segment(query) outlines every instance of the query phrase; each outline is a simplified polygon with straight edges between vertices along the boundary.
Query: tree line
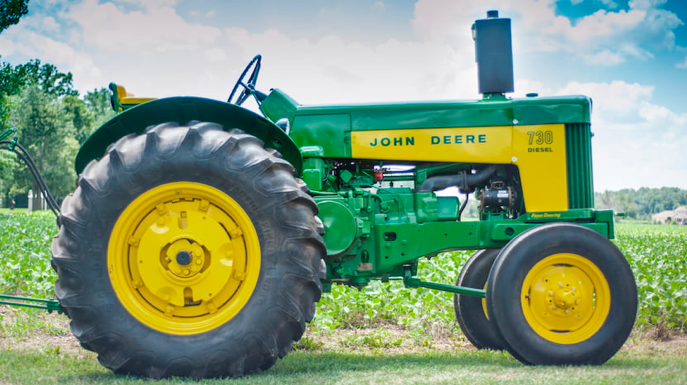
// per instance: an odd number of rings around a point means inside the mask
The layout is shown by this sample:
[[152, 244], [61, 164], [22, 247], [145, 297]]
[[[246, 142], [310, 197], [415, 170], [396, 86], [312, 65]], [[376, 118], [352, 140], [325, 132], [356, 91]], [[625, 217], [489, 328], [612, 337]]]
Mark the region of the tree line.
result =
[[651, 188], [643, 187], [638, 189], [624, 189], [617, 191], [607, 191], [600, 193], [595, 193], [595, 204], [596, 208], [607, 209], [612, 209], [618, 212], [625, 213], [627, 217], [635, 219], [647, 220], [651, 219], [651, 215], [668, 210], [673, 210], [682, 206], [687, 206], [687, 191], [676, 187], [671, 187]]
[[[88, 137], [92, 131], [114, 115], [109, 103], [110, 93], [106, 88], [96, 89], [81, 95], [73, 86], [73, 77], [71, 73], [60, 72], [56, 66], [36, 60], [32, 60], [27, 63], [14, 66], [6, 62], [0, 62], [0, 134], [9, 129], [16, 129], [19, 143], [26, 147], [55, 197], [59, 199], [74, 190], [76, 177], [73, 162], [79, 147]], [[0, 151], [0, 194], [4, 207], [8, 207], [13, 200], [22, 201], [28, 190], [39, 191], [35, 182], [25, 164], [9, 151]], [[4, 140], [12, 140], [12, 135]]]

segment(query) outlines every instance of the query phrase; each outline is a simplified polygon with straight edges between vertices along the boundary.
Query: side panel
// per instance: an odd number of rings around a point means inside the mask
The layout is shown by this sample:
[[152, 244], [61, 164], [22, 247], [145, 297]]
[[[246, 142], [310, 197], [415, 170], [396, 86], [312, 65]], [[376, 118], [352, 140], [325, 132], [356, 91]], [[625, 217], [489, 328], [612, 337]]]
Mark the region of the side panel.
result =
[[459, 128], [384, 130], [374, 131], [357, 131], [351, 132], [352, 158], [415, 161], [458, 162], [489, 163], [511, 163], [511, 126], [501, 126], [499, 127], [473, 127]]
[[194, 121], [219, 123], [226, 130], [237, 128], [262, 140], [267, 148], [272, 148], [278, 150], [284, 158], [292, 164], [299, 175], [302, 171], [302, 160], [299, 150], [287, 134], [266, 119], [250, 111], [231, 104], [214, 100], [192, 97], [176, 97], [156, 100], [136, 106], [117, 115], [94, 132], [81, 147], [76, 157], [75, 166], [78, 175], [91, 160], [99, 158], [104, 154], [108, 146], [128, 134], [142, 134], [148, 126], [169, 122], [184, 124]]
[[568, 211], [568, 180], [566, 164], [566, 146], [565, 127], [562, 123], [553, 125], [541, 125], [519, 126], [513, 127], [513, 164], [517, 165], [520, 173], [525, 204], [526, 212], [561, 211]]

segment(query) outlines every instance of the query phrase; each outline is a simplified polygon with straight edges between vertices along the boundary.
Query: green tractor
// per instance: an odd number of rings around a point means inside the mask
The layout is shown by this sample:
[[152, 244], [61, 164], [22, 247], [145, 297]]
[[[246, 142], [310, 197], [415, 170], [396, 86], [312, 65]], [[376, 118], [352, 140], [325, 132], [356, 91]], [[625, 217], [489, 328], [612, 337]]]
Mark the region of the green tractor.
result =
[[[227, 102], [191, 97], [152, 99], [134, 97], [112, 83], [113, 105], [118, 114], [92, 134], [79, 151], [75, 163], [79, 186], [61, 205], [59, 234], [52, 244], [53, 265], [59, 278], [54, 288], [60, 309], [71, 318], [71, 329], [84, 348], [96, 352], [101, 363], [112, 371], [152, 377], [235, 377], [267, 369], [288, 353], [313, 317], [319, 296], [335, 283], [362, 288], [373, 280], [402, 280], [407, 288], [423, 287], [455, 293], [455, 312], [463, 333], [477, 348], [506, 350], [523, 363], [535, 365], [601, 365], [620, 349], [634, 326], [638, 293], [629, 263], [609, 239], [614, 237], [614, 212], [594, 209], [591, 152], [591, 100], [585, 96], [507, 98], [513, 88], [510, 20], [491, 12], [473, 25], [481, 100], [326, 106], [302, 106], [279, 88], [263, 94], [256, 87], [262, 57], [256, 56], [241, 74]], [[418, 279], [418, 259], [453, 250], [478, 250], [463, 268], [455, 286]], [[479, 203], [479, 220], [463, 220], [464, 209], [471, 196]], [[256, 99], [263, 117], [239, 106], [249, 98]], [[457, 194], [436, 194], [450, 188]]]

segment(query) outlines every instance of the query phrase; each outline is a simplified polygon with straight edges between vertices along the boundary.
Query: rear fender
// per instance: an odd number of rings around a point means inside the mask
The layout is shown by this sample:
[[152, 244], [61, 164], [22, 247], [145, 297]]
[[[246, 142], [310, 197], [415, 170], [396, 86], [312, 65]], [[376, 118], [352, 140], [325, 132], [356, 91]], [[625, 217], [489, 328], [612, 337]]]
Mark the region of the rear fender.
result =
[[79, 175], [91, 160], [101, 158], [109, 145], [129, 134], [142, 134], [147, 127], [167, 122], [173, 122], [184, 124], [193, 121], [211, 122], [221, 124], [226, 131], [237, 128], [262, 140], [266, 148], [272, 148], [280, 152], [284, 159], [291, 163], [300, 177], [302, 170], [302, 158], [297, 147], [284, 131], [266, 119], [250, 111], [235, 105], [215, 100], [193, 97], [173, 97], [154, 100], [129, 109], [117, 115], [97, 129], [82, 145], [76, 157], [75, 164], [75, 170]]

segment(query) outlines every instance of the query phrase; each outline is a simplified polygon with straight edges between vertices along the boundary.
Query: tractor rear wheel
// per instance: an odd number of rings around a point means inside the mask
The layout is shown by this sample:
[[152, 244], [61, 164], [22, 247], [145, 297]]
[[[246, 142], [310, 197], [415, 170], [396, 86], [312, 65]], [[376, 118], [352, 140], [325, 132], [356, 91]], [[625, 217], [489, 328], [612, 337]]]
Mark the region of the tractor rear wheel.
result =
[[[464, 335], [477, 349], [504, 350], [503, 343], [493, 323], [489, 319], [486, 306], [486, 300], [475, 297], [462, 295], [454, 295], [454, 309], [458, 323]], [[485, 289], [490, 270], [501, 249], [486, 249], [477, 251], [464, 265], [456, 282], [457, 286]]]
[[606, 362], [621, 348], [632, 330], [637, 312], [637, 291], [635, 281], [628, 262], [614, 244], [601, 234], [584, 226], [567, 223], [552, 223], [533, 228], [521, 234], [506, 245], [494, 263], [487, 284], [487, 308], [490, 318], [495, 324], [509, 352], [523, 363], [537, 365], [597, 365]]
[[112, 145], [102, 159], [90, 163], [79, 178], [77, 190], [63, 201], [60, 232], [52, 244], [53, 262], [59, 277], [54, 292], [71, 319], [71, 329], [84, 347], [97, 353], [100, 363], [116, 372], [156, 378], [178, 376], [198, 378], [236, 376], [267, 369], [289, 352], [292, 342], [300, 338], [322, 292], [318, 274], [325, 247], [317, 232], [316, 205], [293, 175], [293, 166], [263, 147], [261, 141], [236, 129], [228, 133], [215, 124], [201, 123], [184, 126], [168, 123], [149, 128], [142, 136], [128, 135]]

